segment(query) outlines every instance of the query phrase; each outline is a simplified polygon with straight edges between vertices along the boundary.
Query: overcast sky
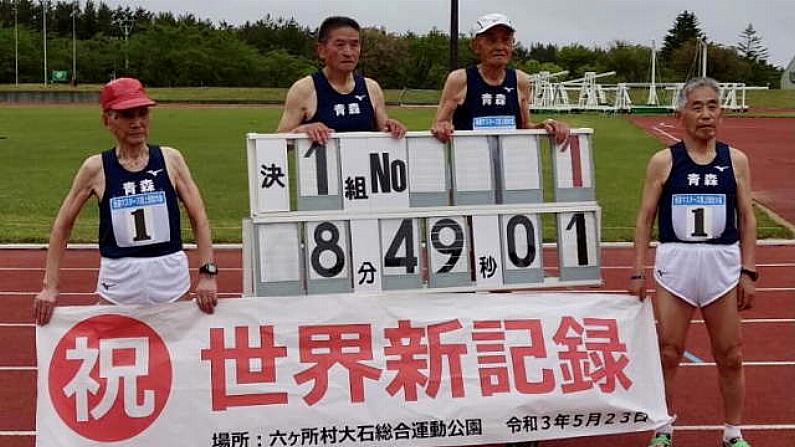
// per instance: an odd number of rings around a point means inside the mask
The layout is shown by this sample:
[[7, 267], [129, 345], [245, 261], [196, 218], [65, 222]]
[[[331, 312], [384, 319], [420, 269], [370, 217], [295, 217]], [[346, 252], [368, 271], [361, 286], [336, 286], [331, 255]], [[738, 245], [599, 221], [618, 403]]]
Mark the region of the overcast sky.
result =
[[[559, 45], [579, 43], [589, 46], [606, 46], [616, 39], [649, 46], [654, 39], [659, 47], [678, 14], [686, 10], [694, 12], [709, 40], [726, 45], [737, 45], [741, 32], [751, 23], [768, 50], [770, 63], [785, 68], [795, 55], [795, 0], [489, 0], [459, 0], [459, 31], [468, 33], [477, 17], [490, 12], [501, 12], [509, 16], [517, 28], [517, 38], [526, 48], [535, 43], [553, 43]], [[140, 6], [151, 11], [171, 11], [177, 14], [189, 12], [200, 18], [218, 22], [223, 20], [236, 25], [249, 21], [255, 21], [269, 14], [274, 17], [293, 18], [302, 25], [314, 30], [327, 15], [347, 15], [357, 19], [362, 26], [384, 27], [388, 32], [401, 33], [408, 31], [424, 33], [434, 28], [449, 32], [450, 0], [102, 0], [111, 6]]]

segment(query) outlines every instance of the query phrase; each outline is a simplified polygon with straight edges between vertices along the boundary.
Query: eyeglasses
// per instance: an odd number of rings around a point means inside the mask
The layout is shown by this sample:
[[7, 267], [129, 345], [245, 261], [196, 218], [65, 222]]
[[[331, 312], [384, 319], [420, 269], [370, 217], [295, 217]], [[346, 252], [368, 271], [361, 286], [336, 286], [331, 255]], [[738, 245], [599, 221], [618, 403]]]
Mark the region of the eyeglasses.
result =
[[137, 118], [145, 118], [149, 116], [149, 107], [139, 107], [135, 108], [123, 110], [116, 110], [112, 111], [116, 116], [127, 120], [131, 120]]

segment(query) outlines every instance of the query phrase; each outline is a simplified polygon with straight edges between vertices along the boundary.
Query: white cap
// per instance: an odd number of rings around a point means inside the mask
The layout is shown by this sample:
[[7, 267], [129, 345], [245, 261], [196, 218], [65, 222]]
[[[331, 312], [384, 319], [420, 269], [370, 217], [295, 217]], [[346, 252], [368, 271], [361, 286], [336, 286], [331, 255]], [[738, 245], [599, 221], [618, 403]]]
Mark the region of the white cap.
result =
[[516, 31], [510, 20], [506, 15], [498, 13], [492, 13], [483, 16], [478, 19], [473, 29], [473, 34], [478, 35], [496, 26], [504, 26], [508, 28], [512, 31]]

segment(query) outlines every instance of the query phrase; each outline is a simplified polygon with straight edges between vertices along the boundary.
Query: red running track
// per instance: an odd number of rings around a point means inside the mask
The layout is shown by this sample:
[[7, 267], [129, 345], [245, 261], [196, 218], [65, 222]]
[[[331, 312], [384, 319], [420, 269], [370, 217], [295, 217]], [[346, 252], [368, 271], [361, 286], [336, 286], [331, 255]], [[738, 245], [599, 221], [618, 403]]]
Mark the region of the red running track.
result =
[[[757, 255], [760, 276], [756, 307], [744, 314], [744, 346], [747, 382], [746, 414], [743, 429], [745, 435], [755, 446], [774, 447], [795, 447], [795, 343], [795, 250], [795, 244], [760, 244]], [[31, 301], [41, 285], [45, 253], [43, 249], [1, 249], [0, 254], [0, 387], [0, 447], [29, 447], [35, 445], [35, 403], [36, 395], [35, 340]], [[677, 379], [676, 410], [678, 414], [677, 446], [718, 446], [721, 428], [720, 399], [706, 331], [700, 321], [696, 320], [689, 336], [688, 351], [706, 363], [684, 363]], [[61, 304], [82, 305], [94, 303], [93, 288], [95, 284], [99, 259], [97, 251], [92, 249], [69, 249], [63, 263]], [[623, 292], [630, 269], [632, 254], [627, 247], [603, 247], [603, 286], [584, 290]], [[242, 290], [241, 253], [239, 249], [219, 249], [216, 253], [220, 268], [219, 287], [222, 296], [238, 297]], [[634, 447], [646, 445], [649, 433], [618, 435], [543, 442], [543, 447]], [[194, 274], [197, 263], [193, 252], [188, 251]]]

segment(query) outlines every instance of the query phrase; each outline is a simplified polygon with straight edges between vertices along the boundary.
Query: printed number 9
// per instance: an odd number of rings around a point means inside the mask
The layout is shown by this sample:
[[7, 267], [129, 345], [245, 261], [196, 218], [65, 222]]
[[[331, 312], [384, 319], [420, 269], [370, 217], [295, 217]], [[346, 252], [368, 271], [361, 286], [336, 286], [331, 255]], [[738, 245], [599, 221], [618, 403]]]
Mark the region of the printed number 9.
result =
[[[441, 219], [435, 223], [431, 231], [431, 242], [434, 249], [440, 253], [449, 255], [447, 262], [436, 273], [446, 273], [452, 270], [458, 261], [463, 250], [464, 235], [463, 230], [458, 223], [451, 219]], [[440, 233], [445, 229], [451, 229], [454, 233], [454, 238], [450, 244], [445, 244], [440, 238]]]

